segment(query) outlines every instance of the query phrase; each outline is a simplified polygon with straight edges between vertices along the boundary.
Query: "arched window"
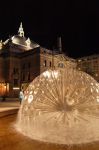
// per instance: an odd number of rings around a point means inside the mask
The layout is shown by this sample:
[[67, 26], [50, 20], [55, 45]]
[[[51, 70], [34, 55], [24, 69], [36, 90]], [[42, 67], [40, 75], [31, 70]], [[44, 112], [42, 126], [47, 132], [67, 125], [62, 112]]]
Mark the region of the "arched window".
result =
[[60, 63], [59, 62], [58, 67], [63, 68], [64, 66], [64, 64], [62, 63]]

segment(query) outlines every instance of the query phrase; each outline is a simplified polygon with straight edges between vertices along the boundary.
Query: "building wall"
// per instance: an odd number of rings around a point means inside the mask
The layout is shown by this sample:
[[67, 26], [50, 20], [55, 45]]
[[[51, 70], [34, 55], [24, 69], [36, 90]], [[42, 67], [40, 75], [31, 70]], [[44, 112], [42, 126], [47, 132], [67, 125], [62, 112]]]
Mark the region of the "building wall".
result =
[[5, 82], [4, 73], [3, 75], [4, 69], [4, 58], [2, 57], [0, 57], [0, 83], [1, 83]]
[[53, 55], [45, 54], [40, 54], [40, 73], [41, 73], [47, 70], [47, 69], [51, 69], [53, 67], [52, 56]]
[[0, 57], [0, 97], [1, 97], [7, 94], [7, 90], [5, 82], [4, 73], [4, 58], [2, 57]]
[[[10, 97], [18, 97], [20, 89], [21, 89], [25, 90], [30, 82], [31, 82], [39, 75], [46, 70], [49, 69], [60, 67], [64, 67], [68, 66], [71, 67], [76, 68], [76, 64], [75, 61], [69, 58], [62, 54], [52, 54], [52, 51], [40, 47], [32, 49], [33, 50], [23, 51], [22, 49], [22, 52], [16, 51], [10, 51], [8, 47], [7, 46], [8, 50], [4, 51], [8, 53], [0, 56], [2, 56], [0, 59], [0, 65], [2, 69], [0, 71], [0, 80], [4, 80], [4, 84], [2, 85], [1, 86], [3, 90], [0, 89], [0, 91], [3, 91], [4, 95]], [[5, 94], [4, 92], [5, 90]], [[16, 47], [15, 48], [16, 50]]]
[[6, 83], [8, 87], [9, 85], [9, 92], [6, 93], [7, 96], [14, 97], [16, 95], [17, 96], [18, 91], [17, 93], [15, 89], [14, 91], [14, 88], [19, 87], [20, 87], [20, 59], [19, 58], [14, 56], [9, 56], [9, 54], [7, 58], [6, 56], [4, 59], [4, 64], [3, 75], [5, 79], [5, 85]]
[[55, 52], [51, 53], [53, 52], [46, 49], [41, 49], [40, 54], [40, 73], [44, 72], [45, 70], [55, 68], [53, 69], [57, 68], [56, 69], [59, 67], [64, 67], [64, 68], [68, 66], [69, 68], [71, 67], [75, 69], [76, 69], [77, 65], [76, 61], [75, 60], [68, 57], [63, 54], [60, 54]]
[[21, 59], [21, 64], [20, 62], [21, 70], [20, 68], [21, 72], [21, 77], [20, 78], [22, 86], [23, 87], [20, 87], [24, 89], [26, 85], [27, 85], [32, 81], [34, 81], [32, 80], [40, 74], [40, 56], [39, 49], [35, 49], [34, 51], [30, 51], [29, 54], [25, 55], [26, 56], [23, 55]]
[[92, 56], [88, 56], [80, 58], [77, 59], [77, 67], [78, 69], [86, 72], [92, 76], [93, 77], [99, 82], [99, 55], [90, 55]]

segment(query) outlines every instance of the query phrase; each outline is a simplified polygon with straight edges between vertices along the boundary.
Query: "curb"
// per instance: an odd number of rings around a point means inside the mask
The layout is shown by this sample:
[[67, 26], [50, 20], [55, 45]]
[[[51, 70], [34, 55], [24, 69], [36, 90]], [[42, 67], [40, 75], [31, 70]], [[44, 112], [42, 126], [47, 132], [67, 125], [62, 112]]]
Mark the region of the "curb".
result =
[[14, 108], [16, 109], [7, 110], [0, 112], [0, 118], [3, 117], [10, 115], [16, 114], [18, 112], [19, 108]]

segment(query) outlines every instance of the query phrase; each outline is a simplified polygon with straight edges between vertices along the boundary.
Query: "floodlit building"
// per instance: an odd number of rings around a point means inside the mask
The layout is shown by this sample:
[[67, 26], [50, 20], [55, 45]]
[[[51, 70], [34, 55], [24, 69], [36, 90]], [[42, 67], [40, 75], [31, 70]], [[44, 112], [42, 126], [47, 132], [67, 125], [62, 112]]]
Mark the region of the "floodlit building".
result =
[[92, 55], [83, 57], [77, 59], [77, 67], [78, 69], [86, 72], [92, 76], [99, 82], [99, 55]]
[[29, 38], [26, 38], [25, 35], [22, 25], [22, 23], [21, 23], [18, 31], [18, 35], [15, 35], [10, 37], [5, 41], [3, 42], [1, 39], [0, 44], [0, 96], [11, 97], [18, 97], [19, 92], [20, 88], [24, 90], [31, 81], [41, 73], [46, 70], [51, 68], [60, 67], [65, 67], [65, 65], [68, 65], [73, 67], [76, 68], [76, 64], [74, 59], [71, 59], [61, 53], [62, 46], [61, 45], [61, 38], [59, 38], [58, 47], [59, 50], [55, 51], [49, 50], [40, 46], [40, 45], [36, 43]]

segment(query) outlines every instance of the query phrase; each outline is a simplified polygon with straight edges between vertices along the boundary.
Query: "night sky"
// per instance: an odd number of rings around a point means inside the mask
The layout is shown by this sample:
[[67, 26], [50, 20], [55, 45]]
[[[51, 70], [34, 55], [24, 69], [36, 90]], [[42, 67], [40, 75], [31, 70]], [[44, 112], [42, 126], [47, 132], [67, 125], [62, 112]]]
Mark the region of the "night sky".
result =
[[56, 40], [58, 36], [62, 36], [63, 50], [68, 56], [76, 58], [78, 57], [99, 53], [99, 2], [94, 0], [71, 0], [73, 1], [67, 0], [59, 0], [61, 1], [56, 0], [50, 1], [52, 0], [18, 0], [8, 1], [3, 0], [0, 4], [0, 38], [4, 40], [5, 40], [10, 36], [8, 35], [13, 35], [17, 34], [20, 22], [21, 22], [22, 20], [25, 33], [25, 36], [28, 37], [43, 46], [47, 48], [56, 48]]

